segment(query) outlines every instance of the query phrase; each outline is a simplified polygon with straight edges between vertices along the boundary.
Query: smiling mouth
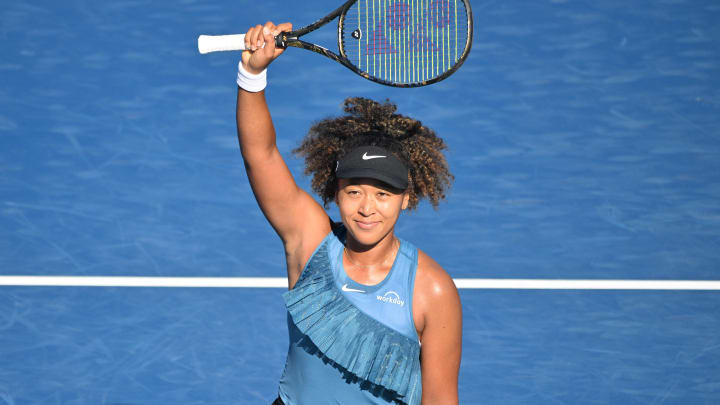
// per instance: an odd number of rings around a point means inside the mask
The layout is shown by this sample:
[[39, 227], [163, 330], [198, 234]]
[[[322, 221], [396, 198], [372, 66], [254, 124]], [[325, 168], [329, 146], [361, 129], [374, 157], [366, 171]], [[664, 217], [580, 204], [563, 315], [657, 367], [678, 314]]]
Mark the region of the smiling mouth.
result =
[[368, 230], [372, 229], [380, 223], [378, 222], [367, 222], [355, 221], [357, 225], [360, 229]]

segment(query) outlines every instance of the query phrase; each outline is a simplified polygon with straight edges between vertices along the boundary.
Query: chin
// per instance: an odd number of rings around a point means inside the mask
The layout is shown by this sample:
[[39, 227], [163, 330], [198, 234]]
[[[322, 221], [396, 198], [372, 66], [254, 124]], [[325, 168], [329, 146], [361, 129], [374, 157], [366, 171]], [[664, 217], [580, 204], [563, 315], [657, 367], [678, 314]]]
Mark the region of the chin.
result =
[[369, 230], [360, 228], [358, 225], [353, 223], [351, 227], [345, 224], [346, 228], [351, 235], [354, 240], [360, 244], [366, 246], [374, 246], [379, 242], [387, 235], [389, 231], [379, 226], [375, 229]]

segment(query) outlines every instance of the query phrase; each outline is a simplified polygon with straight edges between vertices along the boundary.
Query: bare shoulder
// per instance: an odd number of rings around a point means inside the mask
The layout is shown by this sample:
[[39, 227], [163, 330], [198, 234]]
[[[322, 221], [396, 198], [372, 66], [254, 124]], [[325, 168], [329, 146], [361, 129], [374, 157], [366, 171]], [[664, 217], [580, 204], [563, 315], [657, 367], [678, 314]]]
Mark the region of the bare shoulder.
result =
[[415, 288], [420, 290], [423, 294], [435, 299], [448, 296], [452, 297], [457, 296], [457, 290], [453, 280], [447, 272], [439, 264], [423, 251], [418, 250], [418, 263]]
[[413, 316], [418, 333], [421, 339], [426, 327], [432, 319], [443, 318], [461, 318], [461, 307], [459, 295], [453, 280], [443, 267], [425, 253], [418, 250], [418, 262], [413, 297]]

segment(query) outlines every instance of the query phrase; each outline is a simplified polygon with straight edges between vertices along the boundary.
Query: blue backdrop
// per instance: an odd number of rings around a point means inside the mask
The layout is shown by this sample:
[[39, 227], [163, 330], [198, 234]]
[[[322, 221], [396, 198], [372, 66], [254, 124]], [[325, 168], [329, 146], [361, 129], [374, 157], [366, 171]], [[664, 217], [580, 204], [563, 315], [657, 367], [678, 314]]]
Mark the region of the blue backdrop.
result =
[[[301, 162], [290, 154], [313, 122], [339, 113], [345, 97], [391, 98], [402, 113], [417, 117], [447, 140], [450, 166], [457, 179], [447, 201], [436, 211], [426, 206], [402, 218], [397, 232], [430, 254], [454, 277], [645, 279], [720, 279], [720, 4], [713, 0], [621, 1], [473, 1], [475, 32], [472, 54], [459, 71], [441, 83], [418, 89], [392, 89], [365, 81], [330, 60], [292, 48], [270, 68], [267, 95], [278, 133], [278, 143], [299, 183], [307, 187]], [[306, 25], [338, 6], [337, 0], [307, 2], [199, 0], [141, 2], [128, 0], [111, 2], [30, 0], [4, 3], [0, 15], [0, 275], [284, 276], [282, 245], [257, 208], [245, 177], [235, 135], [234, 110], [238, 53], [197, 54], [197, 35], [236, 33], [269, 19]], [[0, 295], [0, 403], [124, 404], [270, 402], [284, 359], [284, 314], [278, 290], [214, 290], [102, 289], [2, 287]], [[462, 403], [718, 403], [720, 399], [720, 297], [717, 293], [643, 292], [464, 292], [465, 337], [461, 391]], [[327, 27], [310, 38], [333, 47], [334, 27]]]

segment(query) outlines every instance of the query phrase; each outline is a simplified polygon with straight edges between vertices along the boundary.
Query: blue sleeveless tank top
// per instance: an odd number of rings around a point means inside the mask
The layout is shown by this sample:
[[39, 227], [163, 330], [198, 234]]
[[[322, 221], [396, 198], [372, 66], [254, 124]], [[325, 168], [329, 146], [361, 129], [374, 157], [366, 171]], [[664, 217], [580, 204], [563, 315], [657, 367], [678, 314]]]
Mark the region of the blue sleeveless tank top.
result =
[[294, 288], [283, 295], [288, 311], [289, 348], [285, 369], [279, 383], [279, 395], [286, 405], [342, 404], [420, 404], [421, 384], [419, 354], [420, 346], [412, 315], [412, 298], [417, 262], [417, 249], [410, 243], [401, 239], [399, 249], [390, 271], [383, 281], [375, 285], [366, 285], [355, 282], [345, 272], [343, 267], [344, 227], [327, 236], [312, 255]]

